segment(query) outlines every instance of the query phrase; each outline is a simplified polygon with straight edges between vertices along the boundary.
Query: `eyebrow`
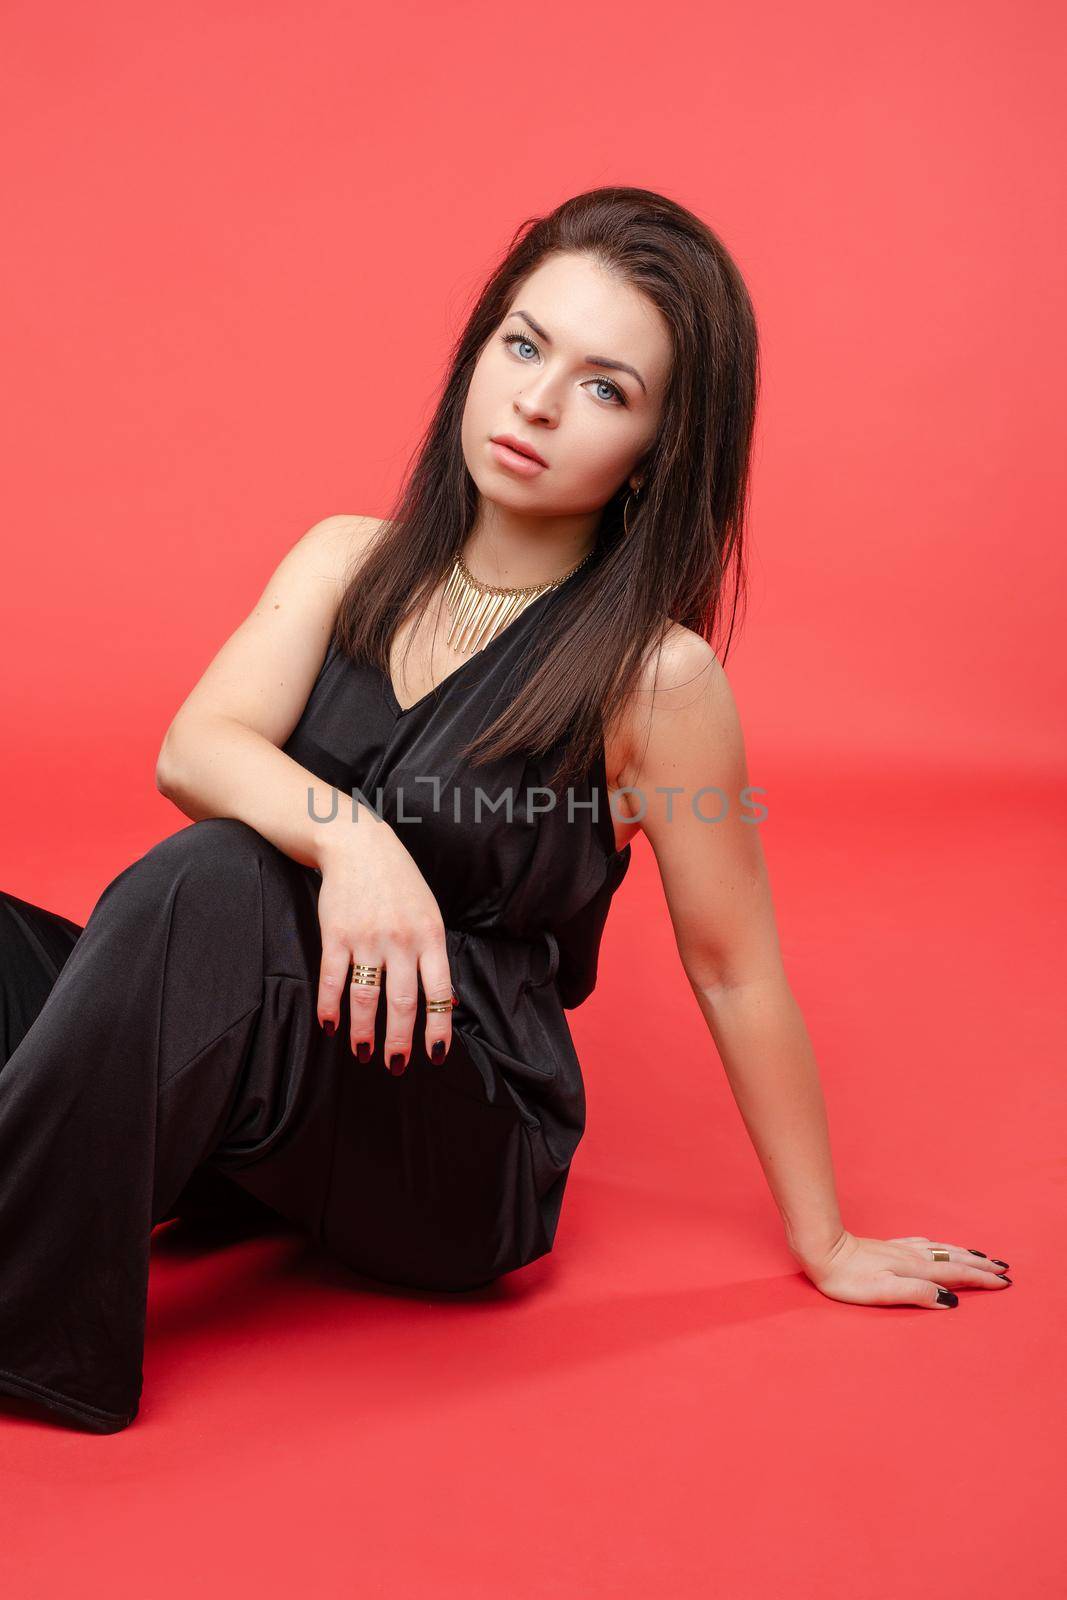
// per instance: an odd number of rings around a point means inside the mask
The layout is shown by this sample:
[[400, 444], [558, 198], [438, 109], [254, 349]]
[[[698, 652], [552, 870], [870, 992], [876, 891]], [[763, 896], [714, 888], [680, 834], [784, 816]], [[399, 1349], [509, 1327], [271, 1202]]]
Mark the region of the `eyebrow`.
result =
[[[645, 383], [639, 372], [627, 363], [597, 355], [588, 355], [584, 357], [586, 363], [628, 373], [634, 377], [647, 395], [647, 389]], [[550, 335], [535, 320], [527, 310], [516, 309], [509, 312], [507, 316], [519, 316], [526, 320], [538, 336], [551, 346], [553, 342]]]

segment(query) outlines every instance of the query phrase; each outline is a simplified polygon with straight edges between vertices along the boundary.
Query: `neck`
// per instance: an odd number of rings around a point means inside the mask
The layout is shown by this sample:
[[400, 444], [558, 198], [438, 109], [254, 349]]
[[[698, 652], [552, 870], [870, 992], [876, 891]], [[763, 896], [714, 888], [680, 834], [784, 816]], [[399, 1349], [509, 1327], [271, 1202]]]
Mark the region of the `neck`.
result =
[[522, 588], [555, 581], [570, 572], [595, 547], [598, 516], [538, 518], [518, 514], [504, 508], [484, 502], [462, 550], [462, 559], [475, 582], [500, 587]]

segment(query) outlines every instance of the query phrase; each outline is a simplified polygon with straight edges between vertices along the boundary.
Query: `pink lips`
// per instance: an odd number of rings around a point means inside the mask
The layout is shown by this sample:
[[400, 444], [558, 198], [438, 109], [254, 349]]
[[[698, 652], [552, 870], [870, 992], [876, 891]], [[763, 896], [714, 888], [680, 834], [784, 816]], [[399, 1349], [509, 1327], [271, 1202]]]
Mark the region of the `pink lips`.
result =
[[490, 443], [498, 463], [522, 476], [531, 477], [546, 469], [547, 465], [542, 458], [531, 453], [533, 448], [513, 436], [503, 435], [494, 437]]

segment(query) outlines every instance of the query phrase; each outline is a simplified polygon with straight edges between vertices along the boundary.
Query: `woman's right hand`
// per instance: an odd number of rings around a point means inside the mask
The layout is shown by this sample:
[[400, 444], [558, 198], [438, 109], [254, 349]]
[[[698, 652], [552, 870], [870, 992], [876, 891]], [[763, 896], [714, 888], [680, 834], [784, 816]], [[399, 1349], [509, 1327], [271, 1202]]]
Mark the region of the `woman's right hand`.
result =
[[[331, 1033], [339, 1026], [342, 991], [354, 962], [386, 967], [381, 988], [350, 983], [351, 1048], [360, 1060], [368, 1060], [373, 1050], [379, 995], [385, 994], [387, 1013], [384, 1053], [387, 1068], [396, 1075], [405, 1071], [410, 1057], [420, 975], [426, 999], [452, 1000], [453, 992], [442, 915], [431, 889], [394, 830], [370, 808], [361, 806], [357, 822], [347, 818], [342, 829], [330, 829], [318, 856], [322, 880], [318, 903], [322, 950], [317, 1010], [320, 1023]], [[426, 1013], [425, 1048], [432, 1062], [443, 1063], [452, 1040], [451, 1011]]]

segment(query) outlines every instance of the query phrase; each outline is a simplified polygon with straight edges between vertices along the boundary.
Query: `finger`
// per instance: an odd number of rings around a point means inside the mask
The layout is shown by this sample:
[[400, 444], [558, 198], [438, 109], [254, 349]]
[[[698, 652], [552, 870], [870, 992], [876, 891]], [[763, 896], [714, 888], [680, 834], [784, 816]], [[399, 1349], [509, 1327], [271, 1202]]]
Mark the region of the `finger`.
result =
[[335, 1034], [339, 1025], [341, 998], [351, 962], [350, 950], [340, 937], [326, 932], [323, 936], [317, 1002], [317, 1014], [320, 1024], [328, 1034]]
[[991, 1262], [993, 1267], [999, 1270], [1007, 1270], [1009, 1263], [998, 1258], [993, 1258], [986, 1252], [972, 1248], [931, 1240], [926, 1236], [914, 1235], [912, 1236], [900, 1236], [887, 1240], [888, 1243], [907, 1244], [915, 1244], [930, 1248], [948, 1249], [957, 1253], [961, 1259], [978, 1258], [978, 1263]]
[[[955, 1283], [961, 1283], [969, 1286], [990, 1287], [1004, 1282], [1003, 1266], [985, 1257], [979, 1259], [971, 1250], [951, 1244], [925, 1240], [911, 1244], [907, 1247], [916, 1254], [925, 1267], [928, 1262], [934, 1275]], [[933, 1257], [932, 1251], [948, 1254], [948, 1262]], [[948, 1272], [949, 1267], [955, 1270]]]
[[[455, 991], [452, 984], [445, 940], [443, 936], [423, 950], [419, 962], [422, 985], [426, 1002], [425, 1043], [426, 1053], [434, 1064], [441, 1065], [445, 1060], [452, 1041], [452, 1027], [451, 1014]], [[437, 1011], [429, 1009], [431, 1002], [447, 1002], [449, 1009]]]
[[[377, 1015], [382, 988], [384, 956], [365, 945], [353, 951], [353, 966], [352, 979], [349, 984], [350, 1020], [350, 1042], [352, 1051], [360, 1063], [367, 1063], [373, 1054]], [[362, 969], [375, 967], [379, 969], [376, 980], [373, 974]]]
[[1008, 1263], [989, 1256], [984, 1252], [952, 1244], [940, 1244], [933, 1242], [932, 1248], [947, 1249], [951, 1252], [953, 1259], [958, 1259], [969, 1265], [976, 1266], [997, 1276], [1007, 1269]]
[[907, 1277], [892, 1272], [877, 1275], [877, 1304], [913, 1304], [932, 1309], [953, 1308], [958, 1304], [958, 1296], [945, 1285], [918, 1277]]
[[393, 947], [389, 953], [386, 965], [386, 989], [387, 1023], [384, 1050], [386, 1067], [395, 1077], [404, 1073], [410, 1058], [418, 995], [418, 966], [413, 950]]
[[[998, 1273], [985, 1271], [951, 1261], [929, 1262], [929, 1280], [958, 1288], [997, 1289], [1010, 1286], [1011, 1279]], [[927, 1278], [926, 1264], [916, 1264], [911, 1267], [913, 1274]]]

